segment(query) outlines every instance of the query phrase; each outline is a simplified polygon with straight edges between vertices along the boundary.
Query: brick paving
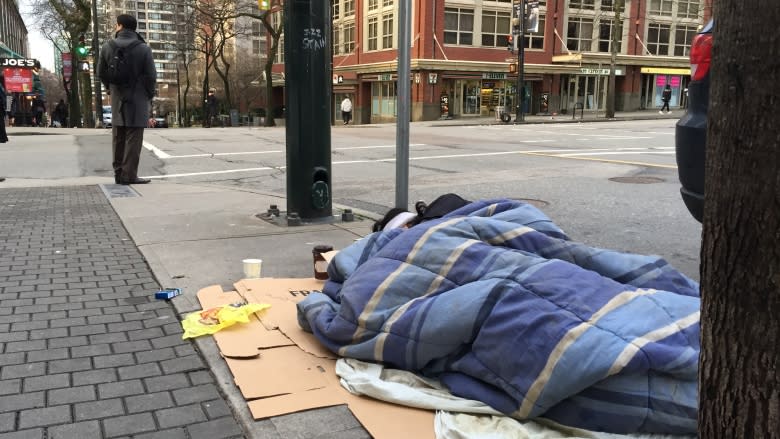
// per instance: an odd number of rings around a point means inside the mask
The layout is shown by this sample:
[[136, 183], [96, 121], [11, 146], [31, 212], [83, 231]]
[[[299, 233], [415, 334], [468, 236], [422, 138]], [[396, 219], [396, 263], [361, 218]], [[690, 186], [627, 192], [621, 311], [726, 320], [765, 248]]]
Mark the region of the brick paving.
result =
[[199, 352], [191, 342], [181, 340], [181, 327], [171, 304], [152, 298], [159, 286], [150, 269], [98, 186], [9, 189], [0, 190], [0, 439], [126, 438], [231, 438], [245, 437]]

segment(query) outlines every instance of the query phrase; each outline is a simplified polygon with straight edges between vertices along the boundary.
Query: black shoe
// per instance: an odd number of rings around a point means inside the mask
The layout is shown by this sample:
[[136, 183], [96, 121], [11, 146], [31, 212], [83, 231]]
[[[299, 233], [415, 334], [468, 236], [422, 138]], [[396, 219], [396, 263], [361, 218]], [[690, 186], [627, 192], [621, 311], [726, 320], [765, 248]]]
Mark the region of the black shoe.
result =
[[114, 178], [115, 184], [121, 184], [121, 180], [119, 175], [117, 174], [116, 173]]
[[137, 178], [133, 180], [125, 180], [121, 181], [121, 184], [124, 185], [146, 184], [151, 183], [151, 179]]
[[5, 178], [4, 177], [0, 177], [0, 182], [6, 181], [5, 180]]

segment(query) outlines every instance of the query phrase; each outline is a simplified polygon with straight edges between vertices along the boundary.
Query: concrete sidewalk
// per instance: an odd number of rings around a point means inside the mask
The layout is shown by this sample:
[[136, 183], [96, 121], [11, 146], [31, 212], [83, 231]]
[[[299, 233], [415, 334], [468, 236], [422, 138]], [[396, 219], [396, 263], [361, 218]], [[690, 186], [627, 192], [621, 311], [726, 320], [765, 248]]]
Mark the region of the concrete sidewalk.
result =
[[[211, 337], [202, 337], [193, 342], [181, 340], [180, 317], [201, 307], [194, 294], [205, 286], [217, 284], [232, 290], [232, 283], [242, 278], [242, 258], [262, 258], [264, 277], [312, 277], [312, 246], [323, 242], [341, 249], [369, 231], [371, 222], [358, 216], [355, 222], [286, 227], [256, 217], [274, 204], [284, 209], [287, 202], [277, 196], [227, 188], [158, 182], [145, 186], [116, 186], [106, 180], [103, 185], [25, 188], [0, 188], [0, 354], [0, 438], [107, 438], [112, 437], [207, 438], [250, 437], [255, 438], [370, 437], [344, 406], [254, 421]], [[182, 287], [184, 294], [167, 302], [152, 298], [158, 287]]]

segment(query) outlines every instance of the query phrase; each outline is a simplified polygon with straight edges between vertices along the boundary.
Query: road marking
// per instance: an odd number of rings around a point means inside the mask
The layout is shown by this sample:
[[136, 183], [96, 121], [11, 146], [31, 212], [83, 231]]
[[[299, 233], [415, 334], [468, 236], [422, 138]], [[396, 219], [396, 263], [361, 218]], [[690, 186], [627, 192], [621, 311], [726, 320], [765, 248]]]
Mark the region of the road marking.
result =
[[647, 154], [666, 155], [670, 155], [675, 153], [675, 151], [624, 151], [622, 152], [584, 152], [580, 153], [558, 154], [555, 156], [562, 157], [592, 156], [603, 155], [618, 155]]
[[[620, 148], [616, 149], [596, 149], [585, 151], [578, 149], [556, 150], [514, 151], [507, 151], [465, 154], [455, 154], [417, 157], [410, 157], [409, 161], [418, 161], [444, 159], [459, 158], [486, 157], [509, 155], [527, 155], [578, 160], [582, 160], [650, 167], [655, 168], [676, 169], [678, 166], [651, 163], [583, 157], [583, 155], [597, 155], [601, 153], [606, 155], [625, 154], [641, 154], [646, 153], [667, 154], [663, 151], [643, 151], [632, 152], [632, 150], [642, 150], [642, 148]], [[210, 175], [214, 175], [271, 170], [284, 170], [287, 166], [278, 166], [276, 167], [259, 167], [214, 171], [210, 171], [152, 176], [146, 176], [143, 178], [158, 179]], [[396, 158], [387, 158], [383, 159], [374, 159], [339, 161], [333, 161], [331, 165], [343, 165], [373, 163], [388, 163], [395, 162]], [[562, 154], [560, 153], [575, 153], [573, 154]]]
[[225, 174], [241, 172], [248, 172], [268, 170], [281, 169], [285, 169], [287, 166], [282, 166], [278, 167], [264, 167], [248, 168], [227, 170], [217, 171], [209, 171], [188, 173], [172, 174], [153, 176], [146, 176], [142, 178], [156, 179], [160, 179], [195, 176]]
[[167, 159], [171, 157], [171, 156], [158, 148], [154, 145], [146, 141], [143, 141], [143, 146], [155, 154], [158, 158], [163, 159]]
[[[168, 154], [149, 142], [144, 141], [142, 145], [155, 154], [158, 158], [163, 159], [192, 158], [206, 158], [222, 156], [247, 155], [281, 153], [286, 152], [282, 150], [260, 151], [231, 152], [219, 153], [207, 153], [180, 155], [173, 156]], [[395, 148], [397, 145], [375, 145], [371, 146], [365, 146], [343, 147], [333, 148], [334, 151], [341, 150], [377, 149], [386, 148]], [[427, 144], [410, 144], [410, 147], [424, 146]]]

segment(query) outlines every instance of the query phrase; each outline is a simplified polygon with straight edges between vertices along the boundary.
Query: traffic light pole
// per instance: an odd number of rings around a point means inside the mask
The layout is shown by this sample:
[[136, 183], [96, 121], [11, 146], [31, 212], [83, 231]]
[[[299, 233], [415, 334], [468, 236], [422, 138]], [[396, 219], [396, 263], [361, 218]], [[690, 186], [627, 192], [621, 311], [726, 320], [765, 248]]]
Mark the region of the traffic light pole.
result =
[[285, 103], [287, 168], [287, 203], [288, 225], [295, 225], [292, 218], [294, 213], [302, 220], [324, 220], [332, 217], [331, 187], [331, 97], [332, 87], [331, 64], [331, 3], [318, 0], [296, 0], [284, 2]]
[[99, 42], [98, 35], [99, 33], [97, 11], [97, 0], [92, 0], [92, 16], [93, 32], [92, 45], [93, 59], [94, 85], [95, 101], [96, 123], [99, 123], [100, 127], [103, 126], [102, 93], [101, 83], [97, 73], [99, 62]]
[[515, 4], [516, 14], [519, 19], [519, 35], [514, 37], [517, 39], [518, 51], [518, 71], [516, 91], [517, 99], [516, 122], [524, 122], [524, 116], [523, 107], [525, 94], [524, 91], [524, 50], [525, 42], [524, 37], [525, 29], [526, 7], [527, 0], [518, 0]]

